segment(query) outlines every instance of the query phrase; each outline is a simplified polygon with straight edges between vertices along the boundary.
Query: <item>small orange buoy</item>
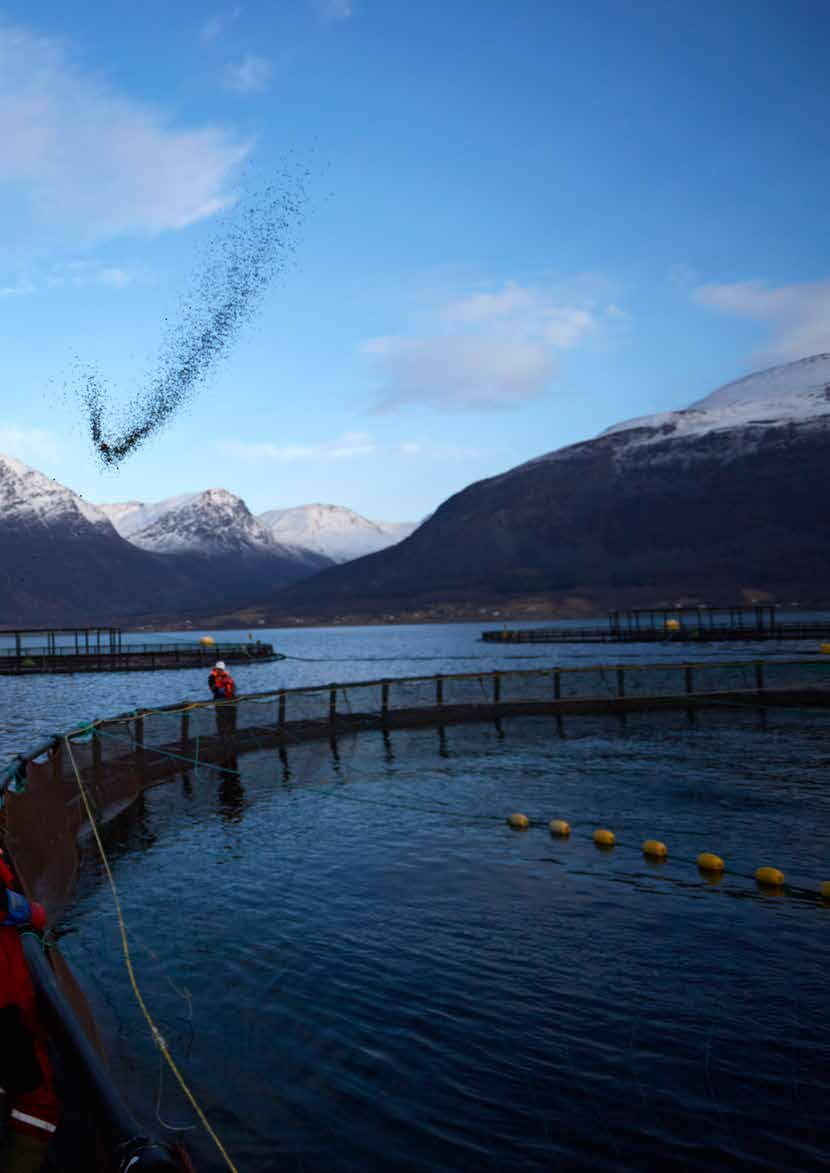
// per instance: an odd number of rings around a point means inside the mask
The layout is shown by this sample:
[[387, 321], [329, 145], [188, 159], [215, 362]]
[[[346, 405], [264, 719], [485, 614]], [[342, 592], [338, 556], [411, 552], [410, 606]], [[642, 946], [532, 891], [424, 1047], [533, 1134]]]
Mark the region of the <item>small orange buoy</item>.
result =
[[830, 902], [830, 882], [826, 881], [820, 885], [820, 892], [821, 896], [824, 901]]
[[572, 831], [567, 821], [558, 819], [554, 819], [549, 824], [549, 828], [551, 835], [558, 837], [568, 837]]
[[615, 844], [615, 836], [613, 832], [604, 828], [599, 828], [594, 831], [593, 836], [593, 840], [596, 845], [602, 847], [613, 847]]
[[519, 812], [515, 812], [508, 815], [507, 822], [510, 827], [515, 830], [527, 830], [530, 825], [530, 819], [524, 814]]
[[773, 887], [782, 887], [784, 884], [784, 874], [779, 869], [772, 867], [764, 866], [757, 869], [755, 875], [756, 881], [760, 886]]
[[643, 853], [646, 857], [656, 859], [665, 859], [668, 855], [666, 844], [660, 841], [651, 839], [644, 842], [642, 848]]
[[700, 870], [704, 872], [720, 873], [724, 871], [725, 865], [723, 859], [715, 854], [708, 852], [704, 852], [699, 855], [697, 859], [697, 865]]

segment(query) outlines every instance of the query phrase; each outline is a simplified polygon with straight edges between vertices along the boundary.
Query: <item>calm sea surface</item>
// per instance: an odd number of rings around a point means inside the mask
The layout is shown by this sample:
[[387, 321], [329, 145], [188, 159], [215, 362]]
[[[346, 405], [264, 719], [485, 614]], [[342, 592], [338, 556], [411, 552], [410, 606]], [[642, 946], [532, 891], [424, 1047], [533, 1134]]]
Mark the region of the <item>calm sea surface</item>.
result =
[[[365, 734], [290, 750], [285, 762], [271, 749], [238, 758], [239, 777], [201, 769], [147, 792], [105, 830], [141, 984], [160, 1027], [240, 1170], [815, 1170], [827, 1168], [830, 1148], [830, 1026], [826, 991], [830, 949], [830, 908], [799, 892], [764, 895], [749, 877], [761, 863], [782, 867], [791, 883], [813, 889], [830, 876], [830, 714], [722, 709], [696, 714], [655, 713], [616, 718], [517, 718], [493, 725]], [[573, 647], [503, 651], [477, 643], [478, 626], [259, 632], [289, 654], [308, 657], [236, 673], [243, 690], [384, 675], [565, 663], [684, 657], [684, 649]], [[147, 1122], [189, 1130], [194, 1115], [165, 1076], [128, 988], [109, 891], [87, 843], [75, 902], [63, 919], [61, 946], [80, 977], [111, 1047], [115, 1078]], [[83, 718], [205, 694], [204, 672], [7, 681], [16, 705], [4, 708], [3, 741], [15, 749]], [[707, 883], [693, 865], [703, 849], [722, 854], [733, 874]], [[205, 1170], [221, 1168], [200, 1129], [177, 1132]], [[664, 865], [647, 865], [639, 847], [648, 836], [666, 840], [671, 855]], [[618, 847], [603, 853], [590, 840], [598, 824], [617, 832]], [[510, 832], [503, 819], [519, 809], [536, 821], [527, 833]], [[546, 822], [556, 816], [572, 822], [570, 840], [551, 840]], [[749, 659], [760, 649], [714, 649], [707, 654]]]

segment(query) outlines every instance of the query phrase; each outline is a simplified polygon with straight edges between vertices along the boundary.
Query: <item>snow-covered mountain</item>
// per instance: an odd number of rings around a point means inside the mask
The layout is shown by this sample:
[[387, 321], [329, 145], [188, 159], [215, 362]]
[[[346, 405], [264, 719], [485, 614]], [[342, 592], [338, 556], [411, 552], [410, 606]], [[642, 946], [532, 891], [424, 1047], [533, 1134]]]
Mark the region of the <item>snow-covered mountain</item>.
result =
[[4, 551], [0, 564], [0, 625], [91, 622], [108, 623], [115, 617], [181, 605], [196, 595], [193, 581], [177, 567], [161, 567], [153, 557], [130, 545], [117, 533], [107, 516], [73, 491], [12, 457], [0, 455], [0, 545]]
[[[181, 498], [168, 508], [155, 510], [155, 516], [148, 524], [129, 533], [129, 540], [136, 546], [158, 553], [194, 553], [207, 555], [244, 554], [259, 555], [277, 553], [287, 557], [292, 555], [276, 543], [269, 533], [252, 515], [243, 500], [224, 489], [216, 488]], [[135, 518], [134, 514], [127, 517], [127, 526]], [[145, 507], [146, 514], [152, 515], [154, 509]]]
[[204, 492], [183, 494], [153, 503], [134, 501], [98, 506], [122, 536], [141, 548], [161, 553], [188, 552], [208, 554], [239, 552], [260, 553], [274, 551], [305, 564], [320, 566], [347, 561], [403, 541], [416, 527], [416, 523], [392, 523], [371, 521], [343, 507], [321, 504], [270, 510], [254, 518], [242, 499], [223, 489], [211, 489]]
[[417, 527], [417, 523], [393, 523], [370, 520], [344, 507], [316, 503], [285, 509], [274, 509], [258, 515], [258, 519], [281, 544], [299, 550], [311, 550], [339, 564], [394, 545], [408, 537]]
[[229, 609], [246, 605], [329, 564], [330, 560], [309, 552], [302, 555], [280, 546], [250, 514], [243, 502], [221, 489], [180, 498], [128, 541], [117, 532], [111, 517], [129, 525], [139, 511], [135, 508], [101, 510], [83, 500], [78, 494], [12, 457], [0, 456], [0, 626], [118, 622], [139, 615], [176, 615]]
[[150, 503], [135, 501], [111, 504], [100, 504], [96, 507], [108, 517], [121, 536], [128, 539], [134, 534], [152, 525], [165, 513], [182, 507], [199, 494], [189, 493], [171, 497], [156, 503]]
[[103, 512], [85, 501], [79, 495], [40, 472], [9, 456], [0, 454], [0, 515], [4, 524], [43, 526], [58, 524], [68, 527], [75, 527], [80, 523], [88, 523], [109, 529], [111, 523]]

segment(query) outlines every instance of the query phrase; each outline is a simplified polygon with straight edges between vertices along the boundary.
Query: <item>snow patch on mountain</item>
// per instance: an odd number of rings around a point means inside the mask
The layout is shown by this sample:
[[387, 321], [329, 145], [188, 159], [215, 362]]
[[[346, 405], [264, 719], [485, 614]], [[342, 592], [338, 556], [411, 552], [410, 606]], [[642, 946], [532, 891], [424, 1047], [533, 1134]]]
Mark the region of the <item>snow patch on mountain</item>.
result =
[[653, 443], [668, 438], [683, 438], [736, 429], [766, 428], [814, 421], [822, 426], [830, 421], [830, 355], [822, 354], [764, 370], [729, 383], [690, 405], [687, 409], [635, 418], [615, 425], [600, 433], [602, 437], [631, 432], [633, 444]]
[[0, 516], [5, 523], [19, 523], [49, 526], [55, 524], [67, 525], [82, 520], [97, 526], [110, 527], [109, 518], [101, 511], [65, 486], [10, 456], [0, 454]]
[[166, 513], [179, 508], [195, 498], [199, 494], [189, 493], [171, 497], [155, 503], [132, 501], [121, 503], [101, 504], [96, 507], [106, 515], [121, 536], [129, 540], [134, 534], [152, 525]]
[[179, 498], [181, 503], [165, 509], [148, 525], [129, 534], [129, 541], [143, 549], [157, 553], [195, 553], [212, 556], [229, 554], [246, 555], [279, 555], [291, 557], [292, 553], [283, 549], [253, 516], [242, 499], [224, 489], [217, 488]]
[[417, 527], [417, 523], [394, 523], [370, 520], [344, 507], [315, 503], [284, 509], [274, 509], [258, 515], [258, 519], [268, 530], [274, 539], [286, 546], [299, 550], [309, 550], [341, 564], [394, 545], [408, 537]]
[[691, 404], [689, 408], [708, 410], [755, 400], [768, 401], [783, 400], [795, 395], [825, 390], [830, 386], [830, 354], [819, 354], [756, 372], [722, 386], [702, 399]]

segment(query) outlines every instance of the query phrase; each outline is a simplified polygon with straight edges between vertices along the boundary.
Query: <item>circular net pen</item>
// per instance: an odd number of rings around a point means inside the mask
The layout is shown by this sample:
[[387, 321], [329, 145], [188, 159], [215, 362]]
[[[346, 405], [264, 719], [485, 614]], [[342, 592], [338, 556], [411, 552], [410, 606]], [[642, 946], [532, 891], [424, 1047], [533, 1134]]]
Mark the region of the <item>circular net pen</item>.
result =
[[[45, 951], [30, 937], [26, 954], [99, 1058], [109, 1054], [112, 1090], [150, 1138], [183, 1142], [200, 1168], [450, 1168], [527, 1168], [564, 1160], [568, 1168], [639, 1168], [661, 1148], [724, 1170], [737, 1152], [748, 1168], [771, 1146], [781, 1160], [811, 1170], [830, 1135], [822, 1117], [828, 1036], [822, 1017], [824, 952], [794, 958], [790, 942], [823, 914], [819, 883], [829, 843], [801, 832], [820, 798], [830, 660], [602, 666], [384, 679], [134, 711], [72, 730], [18, 759], [6, 772], [2, 816], [3, 846], [28, 897], [44, 903], [54, 930]], [[785, 1032], [800, 1046], [799, 1080], [762, 1078]], [[758, 1119], [748, 1128], [723, 1073], [738, 1063], [753, 1084]], [[109, 1140], [114, 1106], [97, 1098], [92, 1080], [74, 1110]], [[801, 1115], [772, 1140], [762, 1122], [796, 1095]], [[78, 1036], [55, 1028], [68, 1071], [78, 1065]], [[755, 871], [781, 868], [780, 885], [756, 882]], [[149, 1005], [149, 1019], [133, 1004], [132, 977]], [[710, 1150], [701, 1154], [700, 1114], [710, 1123]], [[704, 853], [722, 861], [720, 872], [697, 866]], [[638, 1112], [625, 1118], [635, 1071]], [[196, 1101], [178, 1084], [162, 1042]]]

